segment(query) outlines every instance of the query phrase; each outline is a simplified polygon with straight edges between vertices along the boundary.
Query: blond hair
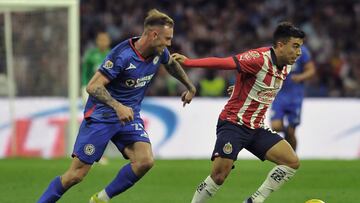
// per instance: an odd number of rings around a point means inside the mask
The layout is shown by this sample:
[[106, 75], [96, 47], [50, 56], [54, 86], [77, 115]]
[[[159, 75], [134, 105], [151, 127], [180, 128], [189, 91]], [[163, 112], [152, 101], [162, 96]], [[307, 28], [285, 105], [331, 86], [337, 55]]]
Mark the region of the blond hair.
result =
[[166, 26], [173, 27], [174, 25], [174, 21], [169, 16], [164, 13], [161, 12], [156, 9], [153, 9], [149, 11], [146, 18], [145, 19], [144, 24], [144, 28], [146, 28], [150, 26]]

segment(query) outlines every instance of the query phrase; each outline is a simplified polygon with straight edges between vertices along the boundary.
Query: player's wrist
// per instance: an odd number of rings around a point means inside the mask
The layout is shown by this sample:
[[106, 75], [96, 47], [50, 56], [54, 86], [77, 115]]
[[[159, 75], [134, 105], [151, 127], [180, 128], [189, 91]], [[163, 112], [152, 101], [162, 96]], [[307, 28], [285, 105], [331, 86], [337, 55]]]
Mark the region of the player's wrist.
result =
[[197, 90], [196, 89], [194, 86], [192, 88], [191, 86], [188, 90], [189, 92], [195, 95]]
[[116, 101], [113, 102], [113, 104], [112, 102], [110, 106], [115, 110], [124, 106], [120, 103]]

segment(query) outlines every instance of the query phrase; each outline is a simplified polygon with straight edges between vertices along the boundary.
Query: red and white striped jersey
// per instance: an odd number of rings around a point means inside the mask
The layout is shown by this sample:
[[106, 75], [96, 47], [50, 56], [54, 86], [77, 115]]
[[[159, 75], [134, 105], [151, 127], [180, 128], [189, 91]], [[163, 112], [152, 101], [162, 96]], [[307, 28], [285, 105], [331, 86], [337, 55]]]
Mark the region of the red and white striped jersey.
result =
[[237, 55], [233, 57], [220, 58], [212, 57], [197, 59], [185, 59], [183, 65], [186, 67], [197, 67], [213, 69], [225, 69], [229, 70], [234, 69], [238, 70], [236, 77], [235, 87], [231, 96], [220, 115], [220, 119], [247, 126], [252, 129], [263, 127], [264, 124], [265, 114], [281, 87], [286, 77], [291, 70], [291, 65], [287, 65], [283, 67], [277, 67], [276, 62], [276, 56], [273, 48], [267, 47], [261, 47], [263, 48], [254, 49]]
[[276, 57], [273, 49], [269, 47], [264, 47], [262, 48], [254, 49], [237, 55], [233, 57], [237, 67], [238, 71], [234, 88], [231, 96], [220, 115], [220, 119], [225, 120], [242, 125], [244, 125], [252, 129], [263, 127], [264, 124], [265, 114], [281, 87], [283, 82], [291, 69], [291, 65], [280, 67], [276, 67]]

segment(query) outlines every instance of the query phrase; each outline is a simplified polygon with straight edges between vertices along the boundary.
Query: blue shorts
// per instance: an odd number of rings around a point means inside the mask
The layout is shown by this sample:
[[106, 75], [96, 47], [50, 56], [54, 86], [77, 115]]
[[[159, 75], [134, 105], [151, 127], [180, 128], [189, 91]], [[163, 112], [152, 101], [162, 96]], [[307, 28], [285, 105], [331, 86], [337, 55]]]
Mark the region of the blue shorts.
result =
[[217, 126], [217, 137], [215, 147], [211, 158], [213, 161], [215, 157], [219, 157], [231, 159], [235, 161], [237, 160], [238, 153], [244, 148], [256, 156], [264, 162], [266, 153], [270, 148], [283, 139], [280, 135], [268, 129], [261, 128], [255, 129], [251, 129], [245, 126], [236, 124], [228, 121], [219, 120]]
[[76, 156], [83, 162], [87, 164], [92, 164], [96, 161], [99, 161], [102, 156], [109, 141], [111, 140], [122, 154], [125, 158], [129, 158], [124, 154], [124, 148], [127, 146], [136, 142], [150, 142], [147, 132], [145, 131], [143, 122], [141, 119], [137, 119], [122, 126], [121, 123], [111, 123], [95, 122], [90, 119], [86, 120], [84, 119], [80, 127], [78, 135], [75, 143], [73, 152], [72, 157]]
[[271, 121], [276, 120], [280, 120], [284, 121], [285, 117], [286, 118], [288, 125], [294, 127], [298, 126], [300, 123], [301, 116], [302, 102], [300, 101], [296, 102], [292, 101], [287, 101], [283, 99], [276, 98], [272, 104], [271, 109], [270, 118], [271, 116]]

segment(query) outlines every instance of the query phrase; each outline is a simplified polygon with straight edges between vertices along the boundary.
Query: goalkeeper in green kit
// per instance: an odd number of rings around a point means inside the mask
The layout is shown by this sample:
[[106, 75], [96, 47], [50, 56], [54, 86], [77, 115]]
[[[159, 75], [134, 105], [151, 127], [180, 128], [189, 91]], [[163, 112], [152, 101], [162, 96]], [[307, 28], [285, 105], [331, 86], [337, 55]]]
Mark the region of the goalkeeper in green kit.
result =
[[[105, 58], [110, 50], [111, 39], [110, 38], [108, 34], [108, 33], [101, 31], [103, 32], [98, 32], [96, 36], [96, 47], [93, 47], [86, 50], [84, 54], [82, 66], [82, 71], [81, 86], [83, 105], [85, 106], [86, 102], [88, 98], [88, 94], [86, 90], [86, 87], [88, 83], [103, 62]], [[104, 165], [108, 164], [108, 159], [104, 155], [99, 161], [100, 164]]]
[[109, 35], [105, 32], [98, 32], [96, 38], [96, 47], [91, 48], [85, 51], [84, 58], [83, 56], [82, 71], [82, 76], [81, 80], [82, 94], [83, 103], [85, 103], [88, 97], [88, 93], [86, 91], [86, 87], [88, 83], [104, 60], [106, 56], [110, 50], [110, 46], [111, 42]]

